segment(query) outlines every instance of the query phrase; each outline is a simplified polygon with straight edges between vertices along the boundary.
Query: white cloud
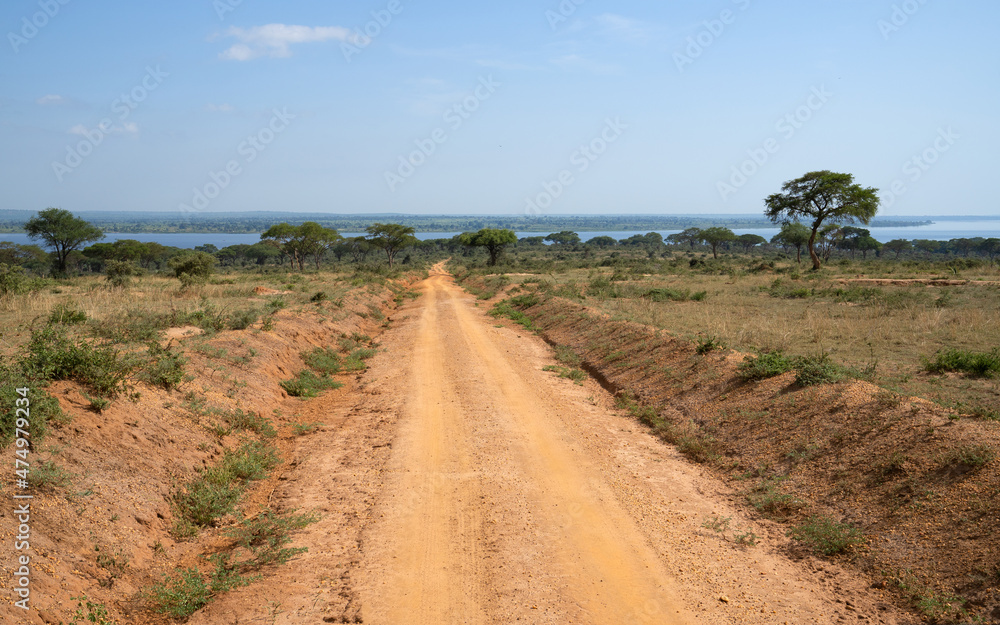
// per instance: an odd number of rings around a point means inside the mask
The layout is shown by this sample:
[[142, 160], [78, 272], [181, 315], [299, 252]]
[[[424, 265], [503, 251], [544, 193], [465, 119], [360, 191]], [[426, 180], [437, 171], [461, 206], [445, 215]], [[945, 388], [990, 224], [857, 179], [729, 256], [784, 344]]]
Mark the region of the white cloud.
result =
[[357, 36], [346, 28], [333, 26], [329, 27], [314, 27], [279, 24], [269, 24], [248, 28], [231, 27], [225, 34], [226, 37], [233, 37], [240, 41], [221, 53], [219, 57], [225, 60], [246, 61], [265, 56], [276, 58], [286, 58], [291, 56], [290, 45], [299, 43], [320, 42], [331, 40], [356, 43]]
[[41, 105], [58, 105], [68, 103], [67, 99], [60, 95], [49, 94], [42, 97], [36, 100], [36, 104]]
[[218, 105], [211, 103], [206, 106], [207, 110], [212, 112], [231, 113], [235, 111], [235, 107], [229, 104], [224, 104]]

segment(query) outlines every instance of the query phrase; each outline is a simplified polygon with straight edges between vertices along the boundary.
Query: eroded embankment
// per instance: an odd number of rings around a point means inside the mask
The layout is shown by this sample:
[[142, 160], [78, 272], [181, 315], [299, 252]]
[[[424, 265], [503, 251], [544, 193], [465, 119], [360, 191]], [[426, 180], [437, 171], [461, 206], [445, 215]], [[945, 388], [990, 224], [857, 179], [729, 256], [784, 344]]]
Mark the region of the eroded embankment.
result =
[[[317, 347], [340, 349], [339, 341], [366, 348], [386, 323], [383, 314], [404, 289], [373, 285], [353, 289], [336, 302], [318, 301], [268, 315], [245, 330], [219, 332], [200, 338], [194, 328], [167, 329], [163, 342], [187, 359], [184, 369], [189, 378], [171, 391], [136, 381], [137, 401], [119, 398], [102, 412], [95, 412], [86, 400], [86, 388], [72, 381], [54, 382], [48, 388], [70, 420], [52, 426], [49, 435], [31, 451], [32, 470], [50, 461], [57, 472], [32, 489], [30, 535], [30, 611], [14, 607], [13, 578], [15, 519], [6, 505], [0, 510], [1, 621], [40, 624], [78, 621], [107, 618], [134, 624], [175, 621], [159, 613], [149, 591], [167, 575], [176, 580], [186, 579], [178, 573], [198, 567], [208, 590], [194, 582], [166, 587], [183, 612], [204, 599], [211, 605], [227, 586], [235, 588], [261, 574], [274, 575], [273, 563], [248, 570], [258, 554], [276, 555], [283, 544], [272, 550], [257, 543], [235, 555], [231, 531], [263, 511], [287, 512], [279, 487], [310, 450], [309, 436], [317, 431], [347, 405], [355, 376], [346, 368], [336, 378], [343, 386], [309, 402], [289, 395], [281, 384], [307, 368], [301, 354]], [[191, 508], [216, 506], [229, 485], [201, 479], [228, 462], [239, 490], [235, 508], [196, 528], [178, 510], [178, 494], [187, 491]], [[326, 514], [321, 505], [306, 502], [325, 522], [341, 522]], [[13, 488], [5, 479], [0, 496], [12, 502]], [[235, 577], [217, 581], [209, 576], [213, 572]], [[190, 485], [200, 479], [206, 488], [196, 492]], [[221, 566], [206, 556], [228, 557]], [[265, 304], [268, 299], [248, 299], [248, 305]], [[13, 459], [13, 447], [3, 451]]]
[[746, 502], [762, 515], [793, 527], [807, 527], [807, 539], [791, 549], [792, 557], [803, 557], [834, 544], [829, 541], [850, 536], [848, 527], [808, 522], [823, 519], [856, 527], [864, 541], [836, 556], [868, 573], [875, 587], [893, 590], [902, 602], [929, 618], [964, 621], [973, 616], [1000, 620], [1000, 547], [995, 537], [1000, 529], [1000, 462], [997, 458], [997, 423], [962, 419], [927, 401], [899, 396], [859, 380], [803, 387], [794, 383], [794, 372], [756, 382], [743, 382], [736, 369], [745, 356], [726, 350], [699, 354], [691, 342], [639, 324], [613, 320], [568, 300], [551, 297], [521, 310], [550, 343], [571, 348], [604, 386], [624, 397], [620, 403], [695, 461], [703, 463], [745, 495]]

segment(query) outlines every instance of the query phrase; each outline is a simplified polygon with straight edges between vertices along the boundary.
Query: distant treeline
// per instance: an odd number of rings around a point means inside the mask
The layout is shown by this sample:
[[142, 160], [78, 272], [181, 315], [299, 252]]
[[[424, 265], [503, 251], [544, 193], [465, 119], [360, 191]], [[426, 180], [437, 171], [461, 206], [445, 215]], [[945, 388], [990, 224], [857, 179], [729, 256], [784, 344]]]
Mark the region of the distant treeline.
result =
[[[378, 215], [332, 215], [328, 213], [288, 213], [274, 212], [194, 214], [187, 216], [175, 213], [79, 212], [79, 216], [105, 232], [130, 233], [216, 233], [239, 234], [264, 232], [279, 221], [295, 225], [310, 221], [343, 232], [362, 232], [375, 221], [387, 221], [412, 227], [418, 232], [471, 232], [485, 228], [508, 229], [521, 232], [547, 233], [566, 230], [581, 232], [596, 231], [644, 231], [718, 227], [737, 229], [774, 228], [774, 224], [766, 218], [754, 216], [726, 215], [603, 215], [572, 216]], [[23, 232], [23, 225], [36, 211], [9, 211], [0, 211], [0, 233]], [[932, 221], [893, 220], [874, 220], [869, 227], [907, 227], [929, 225]]]

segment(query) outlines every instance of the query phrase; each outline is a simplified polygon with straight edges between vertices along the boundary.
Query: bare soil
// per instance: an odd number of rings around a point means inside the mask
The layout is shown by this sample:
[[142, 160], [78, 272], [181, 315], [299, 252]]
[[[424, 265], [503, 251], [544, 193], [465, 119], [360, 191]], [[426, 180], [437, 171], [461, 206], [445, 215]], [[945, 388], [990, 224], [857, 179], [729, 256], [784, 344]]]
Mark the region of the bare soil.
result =
[[[293, 545], [309, 549], [286, 565], [266, 570], [260, 580], [217, 598], [187, 621], [191, 623], [375, 623], [379, 624], [504, 623], [912, 623], [919, 619], [895, 606], [890, 592], [846, 560], [822, 560], [799, 552], [781, 524], [750, 512], [737, 488], [711, 468], [692, 462], [615, 406], [612, 394], [592, 378], [579, 385], [542, 370], [555, 363], [549, 346], [537, 335], [492, 318], [439, 267], [419, 287], [423, 296], [396, 309], [366, 372], [345, 380], [346, 386], [307, 402], [285, 396], [277, 384], [302, 368], [299, 351], [332, 343], [342, 332], [379, 330], [372, 320], [353, 314], [338, 321], [284, 312], [271, 333], [222, 333], [212, 345], [255, 349], [259, 355], [236, 376], [249, 382], [233, 401], [208, 367], [197, 381], [212, 402], [277, 415], [284, 464], [243, 502], [244, 516], [263, 508], [317, 510], [322, 518], [297, 534]], [[8, 598], [0, 607], [2, 622], [67, 623], [80, 593], [106, 604], [122, 624], [168, 622], [150, 611], [139, 593], [167, 573], [196, 562], [219, 546], [220, 526], [193, 543], [172, 541], [170, 495], [176, 483], [220, 454], [222, 447], [174, 407], [179, 397], [148, 389], [138, 405], [120, 401], [102, 415], [86, 411], [77, 389], [65, 382], [53, 389], [75, 421], [56, 431], [50, 442], [61, 464], [76, 475], [67, 492], [40, 493], [33, 506], [33, 602], [38, 611], [22, 614]], [[10, 597], [13, 519], [5, 503], [0, 518], [0, 563], [5, 596]], [[94, 545], [128, 554], [127, 565], [117, 577], [97, 564]], [[711, 518], [729, 518], [729, 530], [719, 533], [703, 526]], [[324, 424], [302, 437], [294, 434], [293, 424]], [[356, 305], [387, 304], [392, 295], [384, 292]], [[756, 537], [739, 545], [736, 530]], [[10, 501], [11, 489], [5, 482], [1, 496]]]

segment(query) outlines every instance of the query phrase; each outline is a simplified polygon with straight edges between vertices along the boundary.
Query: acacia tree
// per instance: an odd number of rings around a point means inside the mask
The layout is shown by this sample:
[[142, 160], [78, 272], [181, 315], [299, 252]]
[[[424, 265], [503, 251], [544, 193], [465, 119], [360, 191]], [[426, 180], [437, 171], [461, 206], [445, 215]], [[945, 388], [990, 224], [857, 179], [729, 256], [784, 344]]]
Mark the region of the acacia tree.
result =
[[291, 256], [294, 265], [299, 264], [298, 250], [293, 246], [289, 246], [289, 244], [295, 236], [295, 227], [287, 223], [281, 223], [273, 225], [260, 235], [261, 241], [269, 244], [278, 249], [282, 256], [287, 255]]
[[317, 270], [319, 270], [322, 258], [332, 246], [343, 238], [335, 229], [327, 228], [315, 222], [306, 222], [296, 228], [293, 242], [300, 255], [299, 260], [301, 271], [304, 257], [309, 256], [313, 259]]
[[580, 243], [581, 240], [579, 235], [575, 232], [571, 231], [563, 231], [556, 233], [552, 233], [544, 237], [544, 241], [549, 241], [556, 244], [567, 245]]
[[485, 247], [489, 254], [490, 258], [488, 262], [489, 266], [495, 266], [506, 245], [517, 243], [517, 237], [514, 231], [507, 229], [497, 229], [485, 228], [473, 233], [464, 233], [460, 236], [460, 240], [463, 245], [470, 246], [478, 246]]
[[25, 224], [24, 228], [30, 238], [40, 239], [49, 247], [53, 249], [56, 262], [54, 273], [61, 276], [66, 274], [68, 257], [72, 251], [77, 250], [85, 244], [102, 239], [104, 235], [101, 230], [82, 219], [75, 217], [68, 211], [56, 208], [49, 208], [40, 212]]
[[854, 183], [852, 174], [838, 173], [825, 170], [807, 173], [802, 177], [783, 183], [782, 192], [767, 196], [765, 214], [773, 223], [787, 223], [804, 218], [811, 220], [811, 233], [807, 245], [813, 264], [813, 270], [818, 270], [821, 266], [820, 258], [815, 249], [817, 234], [825, 221], [841, 223], [861, 223], [867, 225], [877, 212], [880, 202], [877, 189], [872, 187], [866, 188]]
[[810, 229], [797, 221], [783, 224], [780, 232], [771, 239], [771, 243], [783, 246], [795, 247], [797, 252], [796, 262], [801, 263], [801, 253], [802, 247], [806, 245], [810, 239], [811, 233]]
[[390, 268], [392, 267], [396, 254], [402, 249], [416, 243], [415, 228], [398, 224], [387, 224], [375, 223], [365, 229], [368, 233], [368, 242], [373, 246], [382, 249], [386, 252]]
[[911, 242], [905, 239], [895, 239], [888, 242], [884, 245], [885, 249], [895, 252], [895, 258], [898, 259], [901, 253], [905, 251], [909, 251], [913, 249]]
[[696, 227], [690, 227], [678, 233], [668, 235], [667, 240], [673, 243], [678, 244], [688, 243], [693, 251], [696, 244], [701, 241], [701, 229]]
[[754, 247], [768, 242], [764, 237], [756, 234], [744, 234], [737, 237], [737, 243], [743, 248], [744, 252], [749, 254]]
[[718, 259], [717, 252], [717, 248], [720, 244], [736, 240], [736, 236], [730, 228], [720, 227], [711, 227], [700, 231], [700, 239], [711, 246], [714, 258]]

